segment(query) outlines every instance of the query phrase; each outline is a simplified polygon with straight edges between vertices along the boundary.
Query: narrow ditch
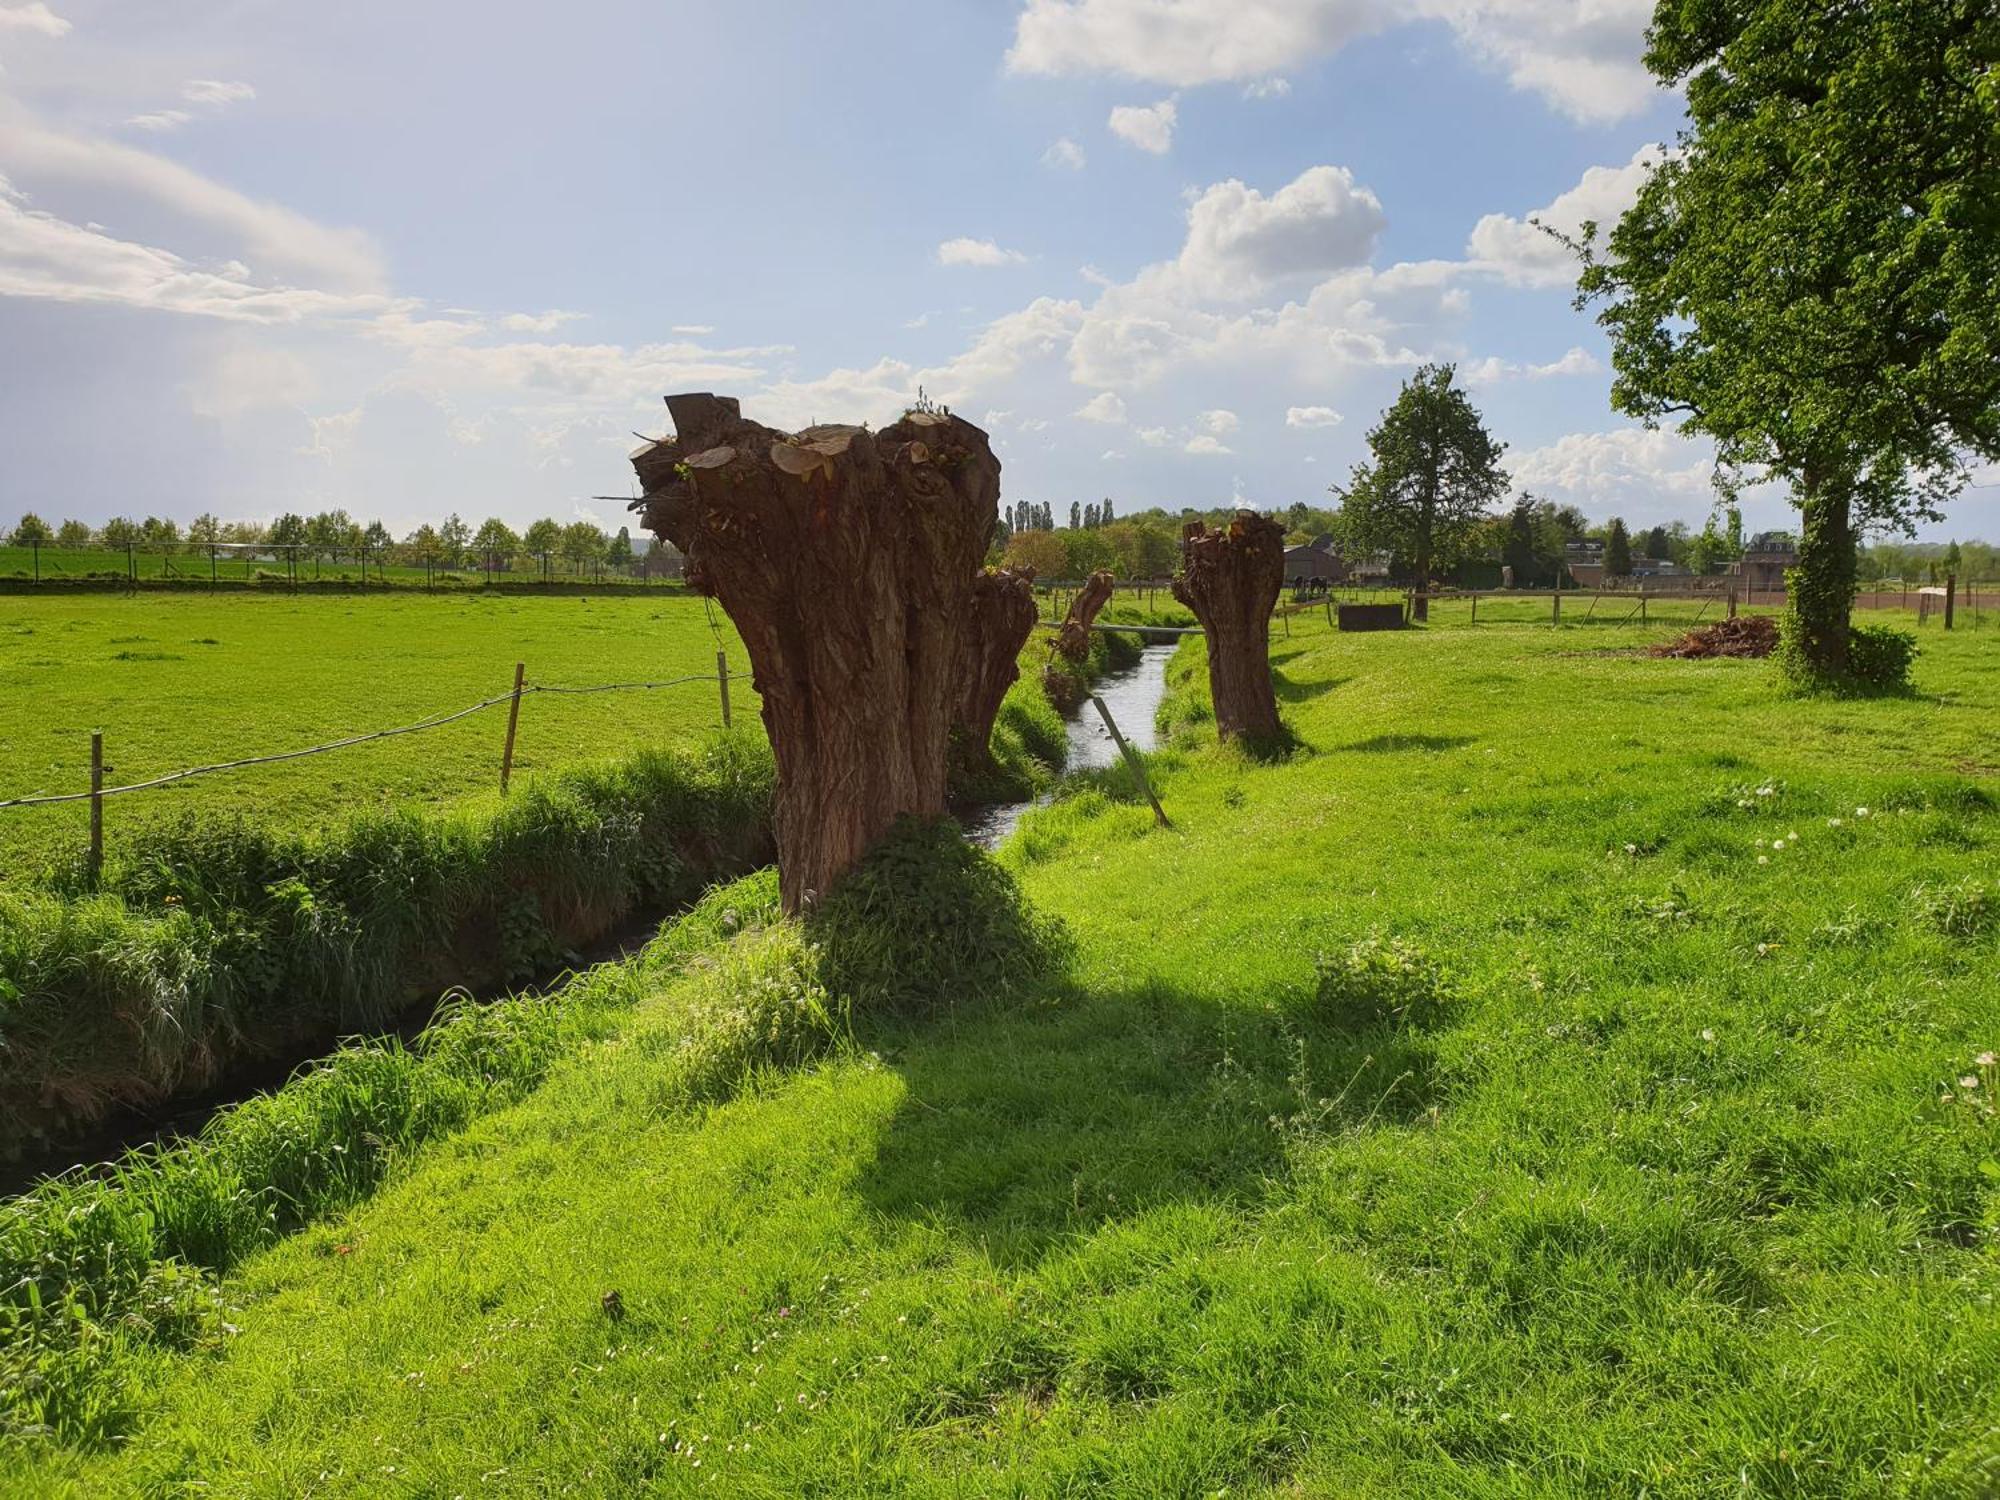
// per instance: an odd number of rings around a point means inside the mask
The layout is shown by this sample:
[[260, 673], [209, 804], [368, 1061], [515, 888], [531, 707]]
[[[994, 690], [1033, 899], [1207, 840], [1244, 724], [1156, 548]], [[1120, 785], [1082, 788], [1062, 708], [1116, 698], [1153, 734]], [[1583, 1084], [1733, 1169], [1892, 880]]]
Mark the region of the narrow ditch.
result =
[[[1156, 714], [1165, 693], [1165, 668], [1179, 641], [1143, 645], [1138, 664], [1100, 678], [1092, 690], [1105, 704], [1129, 745], [1136, 751], [1150, 751], [1156, 744]], [[1087, 698], [1067, 720], [1067, 772], [1109, 767], [1117, 762], [1119, 751]], [[959, 819], [969, 839], [988, 850], [996, 848], [1012, 832], [1028, 809], [1048, 803], [1050, 793], [1031, 800], [990, 805], [966, 811]]]

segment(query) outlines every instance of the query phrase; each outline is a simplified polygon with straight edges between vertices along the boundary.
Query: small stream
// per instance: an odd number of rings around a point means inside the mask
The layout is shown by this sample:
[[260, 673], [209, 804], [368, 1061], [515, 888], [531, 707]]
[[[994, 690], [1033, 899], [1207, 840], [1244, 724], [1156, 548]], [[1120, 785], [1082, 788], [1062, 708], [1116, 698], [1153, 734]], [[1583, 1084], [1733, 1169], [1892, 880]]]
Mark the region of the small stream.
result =
[[[1156, 744], [1155, 715], [1165, 692], [1164, 675], [1167, 661], [1178, 647], [1176, 643], [1143, 645], [1138, 665], [1104, 677], [1094, 686], [1130, 746], [1136, 751], [1150, 751]], [[1104, 768], [1116, 764], [1120, 753], [1087, 697], [1067, 723], [1068, 745], [1067, 771]], [[994, 849], [1007, 837], [1030, 807], [1045, 804], [1050, 798], [1045, 794], [1033, 800], [987, 806], [966, 811], [959, 817], [969, 839], [983, 848]]]

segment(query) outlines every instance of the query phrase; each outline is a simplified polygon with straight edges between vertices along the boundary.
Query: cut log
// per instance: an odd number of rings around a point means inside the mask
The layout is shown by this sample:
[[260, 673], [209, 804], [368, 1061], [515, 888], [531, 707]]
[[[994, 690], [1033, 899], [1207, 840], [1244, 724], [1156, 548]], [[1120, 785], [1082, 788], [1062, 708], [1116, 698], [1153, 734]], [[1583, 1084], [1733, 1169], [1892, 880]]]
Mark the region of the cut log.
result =
[[974, 578], [969, 595], [965, 627], [961, 636], [954, 732], [967, 752], [990, 764], [991, 732], [1003, 699], [1019, 675], [1018, 657], [1034, 628], [1039, 613], [1033, 590], [1034, 568], [985, 570]]
[[1114, 591], [1114, 576], [1109, 570], [1097, 570], [1090, 575], [1082, 589], [1074, 596], [1056, 641], [1056, 650], [1072, 662], [1082, 662], [1088, 654], [1090, 629], [1098, 613], [1111, 598]]
[[1240, 510], [1226, 529], [1212, 530], [1200, 521], [1189, 523], [1183, 531], [1181, 570], [1172, 583], [1173, 596], [1195, 614], [1207, 641], [1211, 693], [1220, 738], [1260, 744], [1274, 743], [1281, 732], [1269, 664], [1268, 623], [1284, 580], [1284, 530], [1274, 519]]
[[745, 643], [776, 763], [775, 823], [782, 907], [796, 913], [817, 899], [906, 813], [935, 818], [945, 812], [946, 767], [974, 583], [996, 522], [1000, 467], [982, 430], [946, 413], [913, 412], [878, 433], [854, 426], [818, 426], [790, 435], [742, 418], [737, 401], [704, 393], [667, 397], [677, 436], [642, 447], [632, 459], [646, 493], [634, 506], [650, 529], [685, 554], [688, 584], [723, 603]]

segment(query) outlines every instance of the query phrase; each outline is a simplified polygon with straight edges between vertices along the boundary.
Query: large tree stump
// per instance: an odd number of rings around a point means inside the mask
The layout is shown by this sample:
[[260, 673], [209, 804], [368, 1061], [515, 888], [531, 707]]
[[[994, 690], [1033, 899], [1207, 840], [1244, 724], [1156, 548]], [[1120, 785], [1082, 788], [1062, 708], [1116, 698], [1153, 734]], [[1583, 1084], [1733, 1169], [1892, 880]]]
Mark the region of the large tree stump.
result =
[[790, 435], [742, 418], [737, 401], [702, 393], [667, 397], [677, 436], [649, 444], [632, 457], [646, 494], [636, 505], [649, 528], [684, 552], [689, 585], [721, 601], [745, 642], [776, 763], [775, 823], [782, 906], [795, 913], [821, 895], [904, 815], [941, 816], [945, 810], [947, 757], [970, 594], [997, 517], [1000, 466], [983, 431], [955, 416], [916, 411], [876, 434], [856, 426], [818, 426]]
[[1281, 732], [1269, 665], [1268, 623], [1284, 580], [1284, 530], [1274, 519], [1240, 510], [1225, 530], [1211, 530], [1199, 521], [1188, 523], [1183, 532], [1181, 570], [1172, 583], [1173, 596], [1194, 613], [1206, 637], [1212, 698], [1220, 738], [1257, 744], [1274, 742]]
[[961, 634], [954, 731], [968, 752], [991, 761], [990, 742], [993, 726], [1004, 697], [1019, 675], [1018, 657], [1037, 621], [1038, 611], [1033, 590], [1034, 568], [984, 570], [972, 581], [964, 630]]
[[1107, 570], [1097, 570], [1090, 575], [1082, 589], [1074, 596], [1057, 638], [1056, 650], [1072, 662], [1082, 662], [1088, 654], [1090, 629], [1098, 613], [1114, 594], [1114, 574]]

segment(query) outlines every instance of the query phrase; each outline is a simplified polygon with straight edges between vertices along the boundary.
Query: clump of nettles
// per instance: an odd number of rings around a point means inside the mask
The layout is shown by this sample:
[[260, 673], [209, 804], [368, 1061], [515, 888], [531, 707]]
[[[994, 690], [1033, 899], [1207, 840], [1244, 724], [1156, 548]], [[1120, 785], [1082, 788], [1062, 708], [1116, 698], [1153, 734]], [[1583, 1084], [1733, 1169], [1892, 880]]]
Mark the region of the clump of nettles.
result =
[[1316, 1003], [1334, 1022], [1355, 1028], [1385, 1024], [1422, 1028], [1441, 1019], [1452, 995], [1448, 976], [1423, 950], [1400, 939], [1371, 935], [1339, 953], [1321, 954], [1316, 961], [1317, 986]]
[[942, 1008], [961, 998], [981, 998], [1018, 991], [1066, 973], [1075, 950], [1072, 936], [1062, 921], [1034, 910], [1012, 877], [983, 851], [966, 842], [954, 823], [906, 817], [811, 911], [807, 929], [821, 953], [821, 974], [829, 991], [859, 1012], [917, 1012]]

